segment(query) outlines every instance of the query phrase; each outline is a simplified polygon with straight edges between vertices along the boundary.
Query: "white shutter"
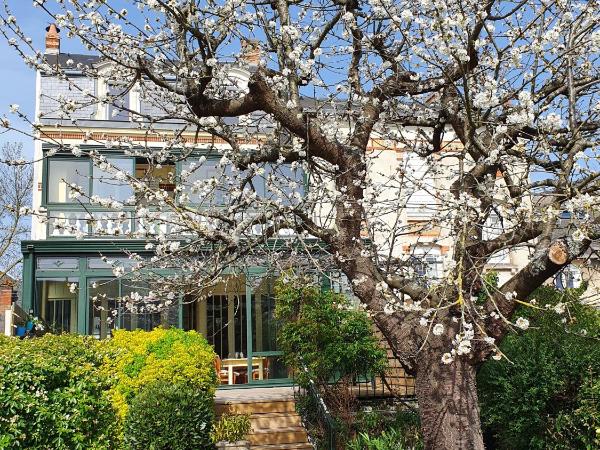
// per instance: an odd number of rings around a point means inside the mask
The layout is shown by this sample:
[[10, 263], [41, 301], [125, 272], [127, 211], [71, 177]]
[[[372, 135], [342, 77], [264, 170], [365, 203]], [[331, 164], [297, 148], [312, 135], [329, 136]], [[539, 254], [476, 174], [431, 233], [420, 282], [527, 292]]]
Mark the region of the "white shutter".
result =
[[414, 153], [410, 152], [406, 154], [405, 173], [406, 171], [407, 187], [413, 192], [407, 202], [407, 217], [413, 219], [427, 219], [431, 217], [435, 211], [436, 199], [433, 193], [434, 185], [432, 177], [428, 172], [429, 167], [426, 160]]

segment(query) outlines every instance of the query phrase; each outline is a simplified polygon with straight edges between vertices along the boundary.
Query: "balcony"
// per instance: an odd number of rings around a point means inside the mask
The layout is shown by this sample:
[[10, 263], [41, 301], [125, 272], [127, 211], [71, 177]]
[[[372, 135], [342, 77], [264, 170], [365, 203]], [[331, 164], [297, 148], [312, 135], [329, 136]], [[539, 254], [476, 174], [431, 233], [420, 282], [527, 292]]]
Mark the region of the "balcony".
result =
[[[146, 238], [160, 235], [170, 237], [188, 236], [194, 234], [179, 215], [171, 212], [150, 211], [142, 217], [134, 217], [134, 210], [118, 211], [83, 211], [79, 209], [69, 209], [53, 208], [48, 211], [47, 219], [44, 219], [47, 227], [46, 234], [47, 238], [128, 238]], [[188, 213], [190, 221], [196, 226], [200, 225], [209, 230], [217, 229], [218, 222], [200, 214]], [[252, 235], [259, 236], [273, 224], [270, 222], [265, 224], [255, 224], [248, 230]], [[255, 215], [257, 211], [249, 211], [235, 215], [238, 223]], [[281, 229], [277, 236], [281, 237], [291, 236], [295, 234], [294, 230], [288, 229]]]
[[130, 237], [133, 230], [132, 216], [130, 212], [93, 212], [75, 211], [71, 210], [57, 211], [53, 210], [49, 212], [47, 222], [47, 237], [52, 238], [101, 236], [116, 237]]

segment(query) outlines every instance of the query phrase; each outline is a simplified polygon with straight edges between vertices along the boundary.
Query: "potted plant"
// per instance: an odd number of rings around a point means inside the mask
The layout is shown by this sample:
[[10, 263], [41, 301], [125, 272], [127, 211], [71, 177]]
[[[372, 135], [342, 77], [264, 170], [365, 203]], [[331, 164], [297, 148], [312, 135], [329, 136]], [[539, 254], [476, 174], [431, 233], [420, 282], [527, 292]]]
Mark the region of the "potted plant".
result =
[[242, 450], [250, 449], [250, 442], [246, 440], [247, 436], [251, 431], [250, 415], [246, 414], [236, 415], [225, 413], [220, 418], [218, 422], [213, 425], [211, 436], [212, 441], [215, 443], [217, 449]]

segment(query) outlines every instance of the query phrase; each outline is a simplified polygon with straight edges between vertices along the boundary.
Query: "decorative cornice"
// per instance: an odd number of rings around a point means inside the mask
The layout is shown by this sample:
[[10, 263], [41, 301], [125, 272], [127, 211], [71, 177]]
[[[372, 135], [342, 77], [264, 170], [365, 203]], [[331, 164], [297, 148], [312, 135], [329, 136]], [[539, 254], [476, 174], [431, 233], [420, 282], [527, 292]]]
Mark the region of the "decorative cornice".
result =
[[96, 253], [100, 252], [107, 253], [122, 253], [127, 251], [139, 253], [149, 253], [145, 248], [146, 241], [142, 240], [112, 240], [90, 239], [81, 240], [71, 239], [50, 239], [46, 240], [25, 240], [21, 242], [21, 249], [23, 254], [42, 253], [60, 253], [67, 254]]
[[[39, 134], [39, 139], [49, 139], [61, 141], [67, 140], [87, 142], [92, 141], [134, 142], [141, 143], [163, 143], [175, 138], [186, 143], [221, 145], [228, 145], [227, 141], [219, 137], [208, 135], [183, 134], [178, 136], [174, 132], [154, 133], [136, 133], [132, 130], [120, 131], [107, 130], [82, 132], [83, 131], [47, 129], [42, 128]], [[259, 138], [238, 138], [237, 143], [241, 145], [261, 145], [264, 141]]]

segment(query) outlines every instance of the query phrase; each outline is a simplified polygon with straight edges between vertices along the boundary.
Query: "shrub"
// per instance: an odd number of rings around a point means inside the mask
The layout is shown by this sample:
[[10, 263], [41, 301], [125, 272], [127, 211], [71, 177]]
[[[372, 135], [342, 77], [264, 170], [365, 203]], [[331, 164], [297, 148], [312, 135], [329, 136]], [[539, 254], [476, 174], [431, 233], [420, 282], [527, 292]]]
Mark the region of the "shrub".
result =
[[348, 443], [347, 450], [412, 450], [415, 448], [408, 446], [404, 441], [402, 431], [391, 428], [376, 436], [372, 436], [366, 433], [361, 433], [353, 440]]
[[96, 339], [64, 334], [59, 336], [48, 334], [37, 339], [20, 340], [0, 336], [0, 449], [101, 449], [114, 448], [116, 444], [115, 430], [116, 418], [115, 411], [105, 393], [110, 386], [110, 380], [101, 373], [102, 353], [98, 351], [100, 345]]
[[[295, 370], [298, 384], [306, 387], [309, 377], [321, 384], [342, 379], [352, 379], [360, 375], [373, 375], [383, 372], [386, 363], [385, 354], [373, 332], [372, 325], [365, 312], [351, 309], [349, 302], [345, 296], [304, 284], [279, 281], [275, 291], [277, 300], [275, 314], [282, 324], [278, 338], [278, 343], [284, 354], [285, 363]], [[301, 370], [301, 359], [308, 368], [308, 373]]]
[[216, 391], [217, 379], [214, 365], [215, 353], [204, 337], [194, 331], [185, 331], [173, 328], [169, 329], [157, 328], [149, 332], [140, 330], [132, 331], [119, 330], [114, 332], [113, 338], [105, 342], [107, 355], [105, 359], [104, 371], [115, 381], [110, 395], [122, 419], [126, 416], [127, 406], [143, 386], [159, 381], [166, 381], [173, 384], [184, 383], [212, 395]]
[[600, 448], [600, 435], [597, 431], [600, 426], [600, 412], [599, 408], [600, 386], [598, 382], [600, 375], [600, 312], [580, 304], [578, 299], [584, 289], [561, 292], [549, 287], [542, 287], [533, 294], [539, 305], [555, 306], [559, 303], [568, 310], [563, 314], [552, 312], [540, 312], [534, 308], [521, 307], [517, 314], [528, 318], [532, 326], [526, 333], [508, 335], [499, 347], [513, 364], [503, 361], [489, 361], [484, 364], [478, 375], [479, 396], [482, 409], [482, 420], [488, 446], [503, 449], [549, 449]]
[[347, 444], [350, 450], [357, 449], [408, 449], [415, 450], [424, 448], [420, 431], [420, 420], [417, 412], [400, 405], [395, 406], [382, 411], [369, 407], [357, 413], [355, 428], [358, 436]]
[[212, 448], [209, 435], [214, 417], [214, 404], [212, 394], [185, 383], [178, 383], [172, 384], [165, 381], [157, 381], [143, 387], [133, 399], [128, 409], [124, 427], [124, 441], [127, 448], [133, 450], [187, 450], [208, 449]]
[[[307, 388], [311, 379], [330, 410], [339, 433], [344, 437], [353, 434], [354, 412], [357, 406], [356, 398], [351, 388], [354, 381], [361, 377], [375, 376], [383, 372], [387, 363], [385, 351], [374, 334], [371, 321], [363, 311], [353, 309], [345, 296], [331, 291], [324, 291], [299, 279], [287, 282], [279, 281], [275, 287], [276, 301], [275, 315], [282, 323], [278, 337], [279, 348], [283, 351], [283, 355], [286, 365], [294, 370], [297, 383], [302, 387]], [[298, 399], [298, 410], [310, 426], [313, 437], [318, 441], [325, 437], [326, 426], [316, 412], [318, 407], [311, 397]]]
[[214, 424], [211, 434], [212, 443], [222, 442], [220, 441], [231, 442], [243, 441], [251, 431], [251, 427], [250, 416], [246, 414], [235, 415], [226, 413], [222, 415], [218, 422]]

